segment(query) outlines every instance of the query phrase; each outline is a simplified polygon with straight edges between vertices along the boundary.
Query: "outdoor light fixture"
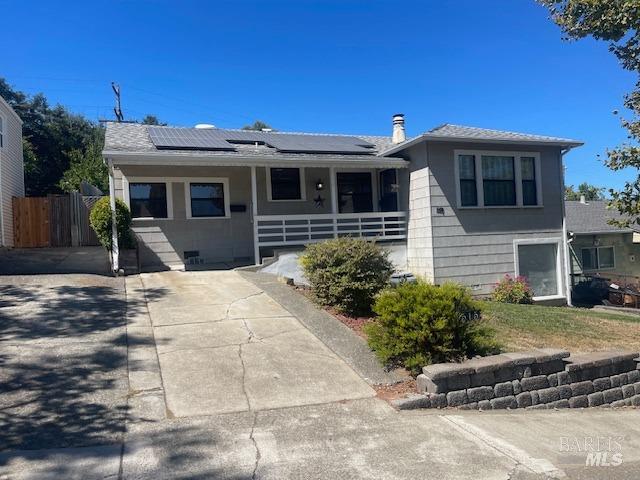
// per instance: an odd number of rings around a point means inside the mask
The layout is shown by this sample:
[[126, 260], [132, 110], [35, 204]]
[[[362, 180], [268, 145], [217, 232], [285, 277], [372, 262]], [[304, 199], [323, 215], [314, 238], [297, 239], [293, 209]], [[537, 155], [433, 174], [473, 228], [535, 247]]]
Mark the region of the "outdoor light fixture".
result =
[[322, 180], [318, 179], [316, 182], [316, 183], [315, 187], [317, 191], [320, 191], [324, 189], [324, 184]]

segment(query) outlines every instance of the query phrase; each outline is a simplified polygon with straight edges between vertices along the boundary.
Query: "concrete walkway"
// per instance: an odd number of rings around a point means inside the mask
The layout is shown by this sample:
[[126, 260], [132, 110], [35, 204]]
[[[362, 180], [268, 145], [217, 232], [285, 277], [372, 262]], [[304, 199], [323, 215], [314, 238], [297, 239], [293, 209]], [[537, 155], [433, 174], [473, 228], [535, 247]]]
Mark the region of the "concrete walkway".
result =
[[142, 274], [141, 279], [146, 292], [162, 292], [162, 295], [148, 295], [147, 302], [151, 326], [153, 330], [169, 417], [185, 417], [299, 406], [370, 397], [374, 396], [374, 391], [349, 367], [311, 333], [293, 316], [259, 288], [232, 271], [212, 271], [208, 272], [170, 272]]

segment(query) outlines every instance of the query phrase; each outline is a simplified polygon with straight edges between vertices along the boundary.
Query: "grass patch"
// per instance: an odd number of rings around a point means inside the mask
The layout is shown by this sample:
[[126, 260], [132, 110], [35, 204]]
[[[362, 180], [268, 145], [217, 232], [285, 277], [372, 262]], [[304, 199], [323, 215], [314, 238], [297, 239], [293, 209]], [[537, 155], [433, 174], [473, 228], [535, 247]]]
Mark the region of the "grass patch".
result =
[[640, 350], [640, 317], [603, 312], [581, 308], [553, 307], [534, 305], [526, 305], [506, 304], [487, 301], [483, 303], [483, 315], [490, 326], [496, 330], [497, 339], [506, 351], [511, 351], [545, 347], [566, 349], [572, 352], [582, 352], [611, 349], [623, 349]]

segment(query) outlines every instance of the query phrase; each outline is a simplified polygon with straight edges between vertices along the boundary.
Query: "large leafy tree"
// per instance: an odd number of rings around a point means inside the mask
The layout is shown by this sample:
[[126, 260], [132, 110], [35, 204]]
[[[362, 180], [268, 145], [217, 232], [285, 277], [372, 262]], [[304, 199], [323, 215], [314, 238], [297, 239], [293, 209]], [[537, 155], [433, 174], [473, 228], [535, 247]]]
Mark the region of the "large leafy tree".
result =
[[80, 115], [73, 114], [61, 105], [50, 106], [42, 93], [31, 96], [15, 89], [0, 77], [0, 94], [14, 109], [23, 121], [23, 140], [25, 167], [25, 186], [28, 195], [42, 195], [61, 192], [60, 182], [71, 161], [71, 152], [79, 150], [84, 151], [95, 139], [99, 126]]
[[580, 200], [581, 196], [585, 195], [584, 196], [587, 201], [603, 200], [604, 198], [603, 193], [605, 189], [604, 188], [589, 184], [587, 182], [583, 182], [575, 189], [573, 185], [570, 185], [565, 188], [565, 200]]
[[246, 125], [241, 128], [244, 130], [248, 130], [261, 131], [265, 129], [269, 130], [273, 130], [271, 126], [264, 122], [259, 120], [256, 120], [253, 124], [249, 125]]
[[81, 182], [85, 181], [98, 188], [104, 192], [108, 192], [108, 172], [101, 153], [104, 143], [104, 135], [102, 130], [96, 130], [94, 136], [89, 143], [82, 148], [76, 148], [67, 153], [70, 162], [69, 167], [64, 173], [62, 178], [59, 183], [61, 189], [68, 192], [80, 190]]
[[168, 123], [161, 122], [156, 115], [148, 114], [142, 119], [141, 123], [146, 125], [161, 126], [166, 126], [167, 124]]
[[[537, 0], [548, 8], [552, 18], [561, 28], [567, 39], [579, 39], [590, 36], [598, 40], [609, 42], [610, 51], [619, 59], [623, 68], [640, 74], [640, 4], [638, 0]], [[634, 90], [625, 96], [624, 104], [631, 112], [632, 119], [622, 119], [623, 126], [628, 130], [630, 141], [609, 151], [605, 164], [614, 171], [630, 168], [638, 170], [640, 166], [640, 148], [637, 143], [640, 138], [640, 80]], [[626, 182], [621, 190], [610, 190], [612, 207], [618, 210], [624, 219], [613, 222], [621, 226], [628, 226], [632, 224], [640, 224], [640, 174], [634, 180]]]

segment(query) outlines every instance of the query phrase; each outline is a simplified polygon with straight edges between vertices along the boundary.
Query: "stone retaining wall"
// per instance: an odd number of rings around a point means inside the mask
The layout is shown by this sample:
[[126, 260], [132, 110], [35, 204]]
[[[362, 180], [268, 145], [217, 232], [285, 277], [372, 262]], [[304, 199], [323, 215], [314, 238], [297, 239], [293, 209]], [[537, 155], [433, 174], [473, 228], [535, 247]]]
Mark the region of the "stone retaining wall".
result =
[[549, 349], [526, 351], [477, 358], [460, 363], [433, 364], [423, 368], [423, 373], [417, 377], [418, 395], [394, 402], [400, 409], [457, 407], [465, 409], [483, 409], [525, 408], [534, 409], [559, 408], [576, 408], [600, 406], [640, 406], [640, 360], [638, 352], [603, 352], [575, 355], [563, 350]]

